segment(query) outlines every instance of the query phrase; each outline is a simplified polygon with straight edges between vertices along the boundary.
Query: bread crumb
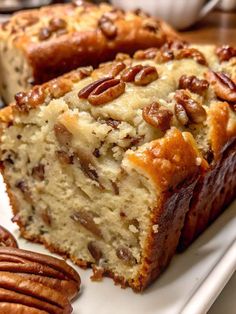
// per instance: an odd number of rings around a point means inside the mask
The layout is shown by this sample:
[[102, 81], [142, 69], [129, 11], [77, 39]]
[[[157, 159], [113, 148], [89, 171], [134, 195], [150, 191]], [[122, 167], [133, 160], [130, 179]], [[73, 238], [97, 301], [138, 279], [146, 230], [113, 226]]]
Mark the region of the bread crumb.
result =
[[198, 157], [196, 159], [196, 165], [199, 166], [200, 166], [202, 162], [202, 158]]
[[137, 227], [133, 225], [129, 225], [129, 230], [133, 233], [137, 233], [140, 231], [136, 228]]
[[152, 228], [154, 233], [158, 233], [159, 227], [159, 225], [157, 224], [155, 225], [153, 225]]

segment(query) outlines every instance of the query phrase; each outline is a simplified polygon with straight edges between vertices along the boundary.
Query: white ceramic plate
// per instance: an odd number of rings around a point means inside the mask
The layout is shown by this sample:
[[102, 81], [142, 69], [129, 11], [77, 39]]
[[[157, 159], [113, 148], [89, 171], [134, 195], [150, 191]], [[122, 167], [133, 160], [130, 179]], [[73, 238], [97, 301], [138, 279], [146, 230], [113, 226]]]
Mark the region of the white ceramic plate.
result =
[[[187, 251], [175, 257], [166, 271], [155, 283], [142, 294], [136, 294], [129, 289], [123, 289], [114, 285], [112, 280], [107, 278], [100, 283], [90, 282], [91, 270], [85, 271], [77, 268], [81, 276], [82, 282], [82, 288], [80, 296], [73, 304], [74, 310], [74, 314], [175, 314], [201, 314], [207, 311], [227, 282], [236, 268], [236, 201], [221, 216]], [[11, 221], [11, 211], [8, 202], [7, 196], [4, 190], [4, 186], [0, 176], [0, 224], [9, 229], [16, 237], [19, 241], [20, 247], [40, 252], [48, 253], [42, 246], [30, 243], [20, 238], [17, 228]]]

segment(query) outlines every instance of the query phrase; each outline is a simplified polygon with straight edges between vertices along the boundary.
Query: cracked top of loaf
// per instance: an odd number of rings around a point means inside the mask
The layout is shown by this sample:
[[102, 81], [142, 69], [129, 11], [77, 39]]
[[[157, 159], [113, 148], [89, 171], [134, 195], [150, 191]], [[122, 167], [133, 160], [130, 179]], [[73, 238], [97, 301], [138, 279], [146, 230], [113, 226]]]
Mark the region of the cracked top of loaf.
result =
[[0, 27], [0, 38], [4, 44], [1, 49], [9, 49], [15, 48], [26, 57], [30, 66], [32, 67], [34, 83], [41, 83], [78, 67], [90, 64], [95, 65], [113, 58], [117, 52], [132, 53], [138, 49], [148, 48], [152, 46], [159, 47], [165, 42], [168, 36], [177, 36], [172, 29], [162, 21], [152, 18], [139, 10], [135, 12], [125, 12], [121, 10], [104, 3], [97, 5], [80, 1], [73, 1], [72, 3], [66, 4], [54, 5], [32, 10], [22, 11], [13, 15], [10, 20], [4, 23]]
[[[236, 138], [236, 51], [233, 47], [197, 46], [188, 45], [184, 43], [176, 45], [172, 42], [159, 49], [154, 48], [143, 51], [137, 51], [133, 59], [124, 54], [118, 54], [113, 62], [101, 64], [99, 68], [94, 70], [89, 67], [79, 69], [43, 85], [34, 87], [29, 93], [24, 92], [16, 94], [16, 103], [11, 106], [1, 110], [0, 118], [4, 125], [10, 126], [19, 122], [23, 115], [25, 124], [40, 115], [41, 106], [58, 106], [64, 108], [59, 114], [58, 123], [54, 129], [57, 137], [68, 132], [77, 141], [78, 147], [82, 142], [83, 148], [96, 158], [105, 157], [107, 148], [110, 144], [114, 160], [122, 160], [125, 152], [127, 158], [140, 169], [147, 173], [161, 186], [174, 186], [187, 176], [196, 171], [196, 167], [200, 166], [205, 169], [221, 157], [224, 150]], [[34, 109], [38, 110], [36, 114]]]

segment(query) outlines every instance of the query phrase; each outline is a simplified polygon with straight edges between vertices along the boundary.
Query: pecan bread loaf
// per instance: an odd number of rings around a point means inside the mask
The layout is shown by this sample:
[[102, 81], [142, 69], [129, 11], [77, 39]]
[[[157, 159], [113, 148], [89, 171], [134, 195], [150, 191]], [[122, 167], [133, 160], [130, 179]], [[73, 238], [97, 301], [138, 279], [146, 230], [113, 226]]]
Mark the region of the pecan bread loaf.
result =
[[163, 22], [152, 18], [140, 11], [126, 13], [105, 3], [97, 5], [80, 1], [75, 1], [69, 4], [53, 5], [39, 9], [24, 11], [15, 14], [11, 19], [0, 26], [0, 91], [4, 100], [8, 103], [12, 101], [16, 92], [26, 89], [35, 84], [42, 83], [80, 66], [89, 65], [96, 65], [100, 62], [111, 60], [117, 52], [133, 53], [135, 50], [154, 46], [159, 47], [165, 42], [168, 36], [175, 36], [174, 32]]
[[[236, 92], [235, 50], [229, 47], [191, 46], [184, 44], [169, 43], [159, 50], [155, 48], [136, 52], [132, 60], [128, 55], [119, 54], [113, 62], [105, 63], [91, 73], [89, 68], [79, 69], [43, 85], [34, 87], [31, 91], [18, 93], [14, 104], [0, 111], [0, 152], [1, 168], [14, 212], [14, 220], [19, 225], [22, 235], [29, 240], [43, 243], [50, 249], [67, 255], [77, 264], [84, 267], [93, 265], [122, 284], [129, 285], [136, 291], [142, 290], [155, 279], [167, 265], [174, 254], [178, 245], [182, 247], [188, 243], [216, 217], [226, 204], [235, 197], [236, 183], [235, 175], [236, 167], [235, 156], [236, 116], [235, 112]], [[202, 197], [209, 199], [214, 192], [214, 202], [203, 202]], [[205, 219], [202, 225], [200, 215]]]

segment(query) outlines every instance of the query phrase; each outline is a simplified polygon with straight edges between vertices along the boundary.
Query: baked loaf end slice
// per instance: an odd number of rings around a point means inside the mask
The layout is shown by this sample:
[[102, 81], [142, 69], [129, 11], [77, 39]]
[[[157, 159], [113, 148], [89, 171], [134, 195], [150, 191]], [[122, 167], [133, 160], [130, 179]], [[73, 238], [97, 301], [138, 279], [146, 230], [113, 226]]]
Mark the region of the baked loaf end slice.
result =
[[163, 22], [152, 18], [140, 11], [126, 13], [107, 4], [97, 5], [80, 1], [74, 1], [74, 3], [57, 5], [53, 5], [39, 9], [24, 11], [14, 14], [9, 21], [0, 26], [0, 92], [6, 103], [13, 101], [15, 94], [19, 91], [27, 89], [35, 85], [49, 80], [80, 66], [89, 65], [97, 65], [101, 62], [113, 59], [117, 52], [123, 52], [131, 54], [138, 49], [155, 46], [160, 47], [169, 38], [177, 35]]
[[236, 118], [233, 100], [235, 96], [233, 59], [220, 63], [214, 47], [199, 47], [183, 46], [177, 49], [172, 44], [163, 48], [137, 52], [133, 58], [120, 54], [115, 61], [103, 64], [85, 78], [85, 69], [80, 69], [36, 88], [27, 93], [21, 93], [17, 95], [15, 104], [1, 111], [1, 168], [14, 211], [14, 218], [25, 238], [43, 243], [52, 250], [67, 255], [80, 266], [95, 265], [120, 283], [131, 286], [136, 291], [142, 290], [155, 279], [167, 265], [175, 252], [196, 185], [222, 157], [222, 153], [236, 136]]

